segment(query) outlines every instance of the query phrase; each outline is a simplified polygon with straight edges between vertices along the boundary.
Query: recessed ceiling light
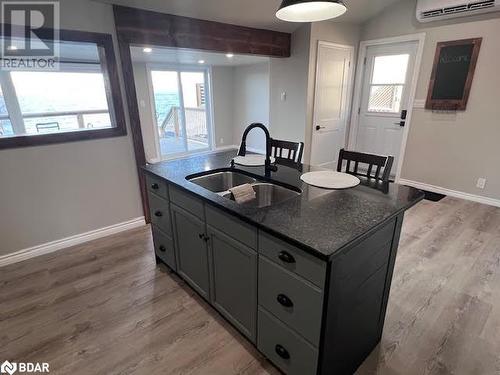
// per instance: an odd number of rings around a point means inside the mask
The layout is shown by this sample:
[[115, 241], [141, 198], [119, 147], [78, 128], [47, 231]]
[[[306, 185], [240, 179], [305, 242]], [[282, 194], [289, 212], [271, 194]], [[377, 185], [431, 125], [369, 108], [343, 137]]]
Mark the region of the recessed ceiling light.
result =
[[198, 64], [204, 64], [205, 62], [205, 60], [198, 60]]
[[150, 53], [152, 52], [152, 48], [148, 47], [145, 47], [143, 50], [144, 53]]
[[283, 0], [281, 5], [276, 14], [277, 18], [285, 21], [294, 22], [312, 22], [321, 21], [338, 17], [344, 14], [348, 10], [341, 0], [325, 0], [321, 1], [311, 0]]
[[18, 47], [14, 45], [11, 45], [7, 47], [7, 50], [14, 51], [14, 50], [18, 50]]
[[232, 53], [227, 53], [226, 56], [228, 58], [233, 58], [234, 56], [234, 54]]

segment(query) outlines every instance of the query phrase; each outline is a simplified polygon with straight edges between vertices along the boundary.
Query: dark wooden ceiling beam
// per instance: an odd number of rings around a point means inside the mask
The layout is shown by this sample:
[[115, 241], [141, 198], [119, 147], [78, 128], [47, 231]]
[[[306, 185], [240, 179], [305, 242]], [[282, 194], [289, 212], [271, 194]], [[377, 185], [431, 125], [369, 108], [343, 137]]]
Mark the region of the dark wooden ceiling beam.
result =
[[180, 48], [194, 49], [225, 53], [229, 52], [244, 54], [252, 54], [276, 57], [289, 57], [291, 48], [291, 34], [268, 30], [247, 27], [166, 14], [134, 8], [118, 6], [114, 5], [114, 11], [116, 28], [120, 39], [130, 44], [151, 45]]

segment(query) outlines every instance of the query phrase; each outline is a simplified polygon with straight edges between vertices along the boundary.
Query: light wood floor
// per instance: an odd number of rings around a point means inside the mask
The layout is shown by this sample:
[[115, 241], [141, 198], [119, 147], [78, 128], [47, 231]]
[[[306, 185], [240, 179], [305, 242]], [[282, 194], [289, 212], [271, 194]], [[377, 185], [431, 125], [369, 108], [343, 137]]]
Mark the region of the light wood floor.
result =
[[[51, 374], [278, 374], [276, 370], [242, 337], [178, 278], [156, 267], [152, 251], [152, 243], [148, 227], [117, 235], [6, 267], [0, 269], [0, 361], [50, 362]], [[382, 342], [359, 369], [357, 374], [500, 374], [500, 209], [449, 198], [437, 203], [424, 201], [409, 211], [406, 217], [395, 272], [384, 333]]]

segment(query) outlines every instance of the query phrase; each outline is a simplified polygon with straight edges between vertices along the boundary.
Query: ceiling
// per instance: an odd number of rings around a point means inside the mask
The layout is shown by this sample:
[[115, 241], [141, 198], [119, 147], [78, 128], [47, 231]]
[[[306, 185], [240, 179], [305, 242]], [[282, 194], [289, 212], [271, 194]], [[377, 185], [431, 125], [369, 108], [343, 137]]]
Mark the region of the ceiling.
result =
[[[94, 0], [100, 2], [109, 3], [145, 9], [166, 13], [233, 24], [252, 27], [288, 32], [296, 30], [301, 24], [290, 23], [279, 20], [275, 17], [275, 13], [282, 0]], [[348, 12], [333, 22], [343, 22], [362, 23], [379, 13], [386, 7], [400, 0], [344, 0], [348, 8]]]
[[[177, 64], [184, 64], [200, 66], [233, 66], [248, 65], [268, 62], [270, 58], [253, 55], [235, 55], [229, 59], [225, 54], [182, 49], [164, 48], [151, 46], [153, 52], [147, 53], [143, 52], [143, 47], [131, 47], [132, 62], [164, 63]], [[201, 60], [205, 61], [202, 65], [197, 62]]]

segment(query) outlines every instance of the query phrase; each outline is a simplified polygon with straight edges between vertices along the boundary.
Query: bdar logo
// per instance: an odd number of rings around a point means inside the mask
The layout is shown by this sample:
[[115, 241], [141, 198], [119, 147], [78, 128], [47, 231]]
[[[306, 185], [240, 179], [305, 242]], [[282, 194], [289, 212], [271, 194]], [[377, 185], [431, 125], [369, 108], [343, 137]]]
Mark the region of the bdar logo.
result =
[[6, 361], [2, 363], [0, 367], [0, 373], [7, 373], [11, 375], [13, 375], [17, 370], [17, 364], [15, 363], [11, 363], [8, 361]]

